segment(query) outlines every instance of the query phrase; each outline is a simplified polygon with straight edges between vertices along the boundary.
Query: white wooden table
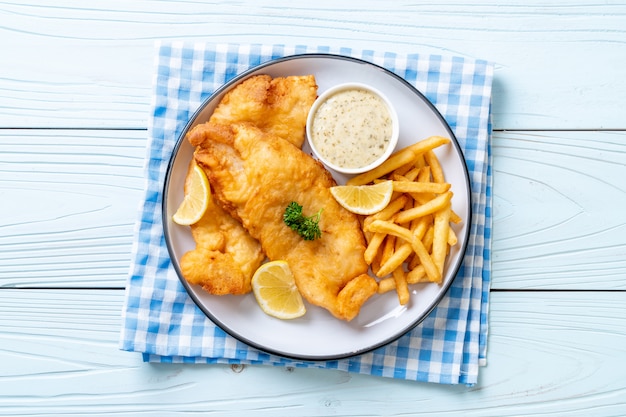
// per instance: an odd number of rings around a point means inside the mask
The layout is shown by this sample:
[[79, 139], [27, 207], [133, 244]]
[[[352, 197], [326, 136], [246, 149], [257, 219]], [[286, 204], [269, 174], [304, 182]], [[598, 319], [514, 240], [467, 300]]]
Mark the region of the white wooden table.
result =
[[[218, 415], [353, 416], [374, 415], [555, 416], [626, 416], [626, 3], [620, 2], [515, 1], [511, 3], [483, 0], [465, 6], [462, 2], [338, 1], [334, 0], [214, 2], [35, 0], [27, 2], [0, 2], [0, 415]], [[334, 371], [247, 367], [145, 364], [138, 355], [118, 350], [121, 311], [137, 207], [141, 197], [155, 39], [321, 44], [410, 52], [455, 54], [487, 59], [497, 64], [493, 96], [495, 200], [492, 285], [488, 363], [475, 387], [443, 386], [355, 375]]]

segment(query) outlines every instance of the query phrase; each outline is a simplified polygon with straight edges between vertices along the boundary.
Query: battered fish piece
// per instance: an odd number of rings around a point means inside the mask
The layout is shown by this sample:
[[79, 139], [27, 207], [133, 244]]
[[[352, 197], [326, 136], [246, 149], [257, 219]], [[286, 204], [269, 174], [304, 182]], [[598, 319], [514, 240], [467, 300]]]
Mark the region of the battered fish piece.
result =
[[301, 148], [305, 138], [305, 127], [308, 113], [317, 96], [317, 87], [315, 77], [311, 75], [281, 77], [273, 78], [268, 75], [258, 75], [247, 79], [225, 95], [209, 120], [212, 123], [229, 125], [233, 123], [248, 122], [265, 132], [270, 133], [288, 141]]
[[[367, 274], [368, 266], [364, 261], [365, 242], [357, 217], [340, 206], [328, 190], [335, 182], [331, 175], [321, 164], [289, 142], [249, 124], [222, 125], [214, 123], [207, 123], [193, 128], [186, 137], [196, 147], [195, 160], [206, 172], [214, 192], [214, 196], [225, 210], [241, 222], [251, 235], [258, 240], [269, 259], [287, 261], [294, 275], [299, 291], [310, 303], [327, 309], [337, 318], [351, 320], [357, 315], [363, 303], [377, 291], [378, 286], [375, 280]], [[323, 237], [310, 241], [304, 240], [283, 222], [283, 212], [292, 200], [304, 206], [304, 214], [308, 216], [322, 210], [319, 226]]]
[[[193, 237], [196, 242], [196, 248], [183, 256], [180, 261], [181, 273], [188, 282], [201, 285], [206, 291], [214, 295], [243, 294], [251, 291], [251, 277], [265, 257], [258, 241], [249, 235], [239, 222], [234, 219], [217, 204], [211, 202], [202, 219], [191, 227]], [[313, 75], [272, 78], [267, 75], [258, 75], [245, 80], [228, 92], [220, 102], [211, 117], [211, 121], [229, 125], [238, 122], [247, 122], [291, 142], [300, 147], [304, 141], [306, 121], [309, 109], [317, 96], [317, 85]]]
[[222, 209], [211, 199], [208, 209], [198, 222], [190, 226], [193, 238], [196, 243], [196, 248], [184, 254], [180, 261], [181, 274], [189, 283], [201, 285], [204, 290], [215, 295], [233, 294], [238, 295], [245, 294], [251, 291], [250, 279], [265, 257], [259, 242], [248, 234], [241, 224]]

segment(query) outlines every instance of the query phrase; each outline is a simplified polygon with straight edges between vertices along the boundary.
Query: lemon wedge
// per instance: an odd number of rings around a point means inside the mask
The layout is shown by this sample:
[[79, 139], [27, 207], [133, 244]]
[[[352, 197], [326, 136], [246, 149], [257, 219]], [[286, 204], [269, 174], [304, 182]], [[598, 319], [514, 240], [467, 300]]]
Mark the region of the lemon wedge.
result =
[[300, 317], [307, 313], [301, 296], [296, 286], [294, 277], [286, 261], [279, 260], [265, 263], [259, 267], [253, 276], [251, 282], [253, 292], [258, 303], [262, 310], [269, 315], [281, 319], [292, 319]]
[[338, 203], [348, 210], [356, 214], [367, 215], [377, 213], [388, 205], [392, 197], [393, 191], [393, 181], [387, 180], [373, 185], [361, 185], [353, 186], [347, 185], [330, 187], [330, 191]]
[[207, 209], [210, 199], [211, 194], [210, 185], [206, 176], [201, 167], [194, 163], [191, 171], [188, 175], [185, 181], [185, 197], [172, 218], [174, 222], [180, 225], [190, 225], [195, 223], [201, 219]]

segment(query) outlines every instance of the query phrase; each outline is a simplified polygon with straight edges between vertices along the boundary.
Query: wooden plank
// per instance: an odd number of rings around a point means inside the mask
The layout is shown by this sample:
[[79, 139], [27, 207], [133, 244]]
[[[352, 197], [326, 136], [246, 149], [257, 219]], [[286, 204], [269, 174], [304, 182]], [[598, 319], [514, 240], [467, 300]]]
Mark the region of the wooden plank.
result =
[[626, 271], [626, 174], [626, 132], [498, 132], [494, 137], [494, 226], [493, 256], [494, 288], [575, 289], [626, 289], [624, 278]]
[[160, 416], [179, 414], [234, 416], [243, 415], [288, 415], [292, 416], [433, 415], [438, 412], [474, 416], [557, 415], [580, 416], [613, 416], [626, 414], [626, 356], [622, 345], [626, 334], [626, 292], [577, 292], [571, 293], [495, 292], [492, 297], [488, 365], [481, 369], [480, 382], [475, 387], [435, 385], [357, 375], [331, 370], [286, 369], [261, 366], [216, 366], [149, 364], [141, 363], [139, 354], [119, 351], [117, 347], [123, 290], [20, 290], [2, 289], [0, 295], [0, 415], [60, 415], [79, 414], [129, 416], [138, 414]]
[[0, 183], [2, 230], [0, 237], [0, 286], [22, 287], [42, 286], [123, 287], [129, 267], [134, 225], [143, 193], [144, 181], [143, 167], [147, 132], [143, 131], [28, 130], [0, 130]]
[[[0, 287], [123, 287], [127, 276], [137, 209], [143, 195], [143, 164], [147, 132], [141, 131], [56, 130], [0, 130], [0, 193], [3, 197], [0, 214], [4, 221], [0, 238]], [[494, 288], [523, 289], [625, 289], [626, 264], [624, 234], [626, 230], [626, 187], [622, 179], [626, 177], [626, 132], [539, 132], [496, 132], [494, 139], [494, 211], [493, 252]]]
[[273, 0], [246, 2], [217, 1], [213, 3], [161, 1], [157, 5], [140, 0], [107, 2], [106, 9], [95, 3], [59, 1], [54, 4], [40, 0], [25, 4], [14, 2], [0, 5], [0, 47], [4, 57], [0, 72], [0, 107], [3, 111], [0, 127], [80, 127], [143, 128], [147, 126], [154, 58], [153, 42], [157, 39], [196, 40], [216, 42], [314, 44], [418, 53], [441, 53], [488, 59], [496, 64], [493, 105], [494, 126], [499, 129], [605, 129], [626, 127], [620, 110], [626, 91], [622, 69], [626, 64], [626, 5], [594, 1], [576, 5], [562, 0], [501, 2], [482, 0], [469, 4], [454, 2], [420, 3], [361, 1], [359, 7], [330, 0], [301, 5]]

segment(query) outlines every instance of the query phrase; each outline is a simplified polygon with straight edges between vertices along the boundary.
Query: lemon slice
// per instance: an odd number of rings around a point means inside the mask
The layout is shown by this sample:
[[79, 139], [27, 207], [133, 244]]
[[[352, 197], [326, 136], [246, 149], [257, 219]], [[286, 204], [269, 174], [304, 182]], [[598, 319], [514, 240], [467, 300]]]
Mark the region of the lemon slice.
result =
[[211, 192], [208, 180], [204, 172], [201, 167], [194, 163], [191, 171], [188, 175], [185, 181], [185, 197], [172, 218], [174, 222], [180, 225], [190, 225], [195, 223], [201, 219], [205, 212], [208, 206]]
[[292, 319], [300, 317], [304, 315], [306, 311], [302, 298], [295, 284], [295, 280], [287, 262], [279, 260], [265, 263], [259, 267], [253, 276], [251, 282], [253, 292], [259, 305], [264, 312], [269, 315], [281, 319]]
[[372, 185], [365, 185], [351, 186], [347, 185], [330, 187], [330, 191], [339, 204], [348, 210], [354, 213], [364, 215], [368, 215], [376, 213], [386, 207], [390, 202], [393, 192], [393, 185], [392, 181], [388, 180]]

